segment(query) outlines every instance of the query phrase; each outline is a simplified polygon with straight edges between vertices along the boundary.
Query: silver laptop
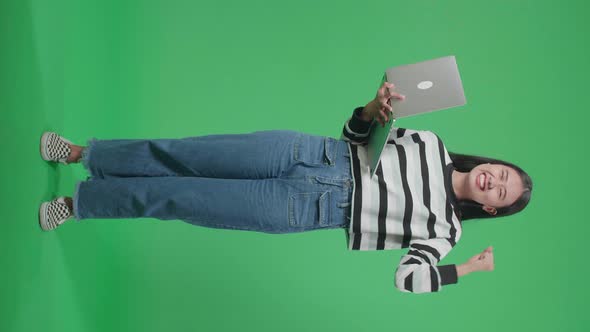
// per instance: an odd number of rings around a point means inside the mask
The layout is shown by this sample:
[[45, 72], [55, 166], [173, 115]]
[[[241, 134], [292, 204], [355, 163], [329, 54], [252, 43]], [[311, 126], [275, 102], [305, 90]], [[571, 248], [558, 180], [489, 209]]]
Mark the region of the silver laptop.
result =
[[377, 120], [373, 121], [367, 146], [369, 163], [371, 168], [371, 177], [375, 174], [384, 148], [394, 127], [395, 121], [400, 118], [465, 105], [466, 101], [456, 61], [454, 56], [448, 56], [416, 63], [394, 67], [387, 69], [381, 83], [385, 81], [395, 84], [394, 91], [407, 97], [403, 100], [392, 98], [388, 102], [393, 108], [393, 114], [389, 113], [389, 120], [383, 128]]

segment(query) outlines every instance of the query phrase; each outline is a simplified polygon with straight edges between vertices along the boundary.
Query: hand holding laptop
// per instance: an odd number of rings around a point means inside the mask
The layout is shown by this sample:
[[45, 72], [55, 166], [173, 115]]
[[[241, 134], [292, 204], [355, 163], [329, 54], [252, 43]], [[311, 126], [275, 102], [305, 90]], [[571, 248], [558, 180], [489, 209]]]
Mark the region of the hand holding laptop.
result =
[[405, 96], [393, 91], [396, 86], [392, 83], [388, 82], [384, 82], [378, 90], [375, 98], [370, 102], [366, 105], [363, 111], [366, 121], [372, 121], [372, 119], [376, 119], [384, 127], [386, 122], [389, 121], [389, 116], [393, 111], [393, 107], [389, 105], [390, 98], [394, 97], [401, 100], [405, 99]]
[[[374, 176], [382, 154], [389, 139], [390, 134], [394, 128], [394, 122], [400, 118], [449, 108], [464, 105], [466, 101], [455, 57], [447, 56], [412, 64], [399, 66], [386, 69], [382, 82], [375, 99], [368, 104], [365, 110], [367, 114], [366, 119], [377, 119], [381, 125], [371, 122], [370, 133], [367, 146], [367, 157], [371, 172], [371, 176]], [[410, 96], [408, 100], [400, 98], [401, 94], [391, 91], [396, 86], [402, 94]], [[394, 112], [393, 107], [394, 100], [396, 105]], [[394, 96], [397, 100], [392, 99]]]

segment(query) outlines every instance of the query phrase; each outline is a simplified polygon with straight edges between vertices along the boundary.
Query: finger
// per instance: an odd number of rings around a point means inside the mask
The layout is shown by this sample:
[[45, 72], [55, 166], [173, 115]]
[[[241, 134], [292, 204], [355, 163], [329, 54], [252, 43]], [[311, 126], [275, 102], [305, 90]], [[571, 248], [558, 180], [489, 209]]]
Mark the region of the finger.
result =
[[386, 111], [382, 109], [381, 111], [380, 109], [381, 116], [382, 114], [383, 120], [384, 122], [388, 121], [388, 117], [385, 112]]
[[391, 91], [391, 95], [392, 97], [396, 97], [397, 99], [401, 99], [401, 100], [405, 99], [405, 95], [403, 95], [399, 93]]
[[387, 101], [381, 103], [381, 107], [382, 109], [386, 109], [391, 112], [393, 111], [392, 105], [391, 107]]
[[391, 89], [395, 87], [396, 86], [392, 83], [388, 82], [384, 82], [384, 83], [383, 85], [389, 88], [391, 88]]
[[393, 87], [389, 86], [385, 86], [384, 88], [383, 86], [383, 92], [382, 96], [385, 98], [389, 98], [390, 95], [393, 90]]

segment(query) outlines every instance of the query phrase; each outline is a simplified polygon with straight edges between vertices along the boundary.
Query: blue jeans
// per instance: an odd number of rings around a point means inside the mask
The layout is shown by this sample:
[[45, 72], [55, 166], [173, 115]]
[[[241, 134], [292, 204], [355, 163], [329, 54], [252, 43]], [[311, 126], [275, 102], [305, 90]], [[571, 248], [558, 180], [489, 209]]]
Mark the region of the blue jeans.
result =
[[87, 180], [78, 182], [73, 195], [74, 216], [77, 221], [88, 218], [135, 218], [150, 217], [163, 220], [178, 219], [196, 225], [216, 228], [237, 229], [270, 233], [286, 233], [335, 228], [347, 228], [349, 224], [353, 183], [347, 142], [330, 137], [310, 135], [305, 133], [287, 130], [268, 130], [250, 133], [212, 135], [171, 139], [128, 139], [98, 140], [92, 137], [82, 152], [81, 162], [91, 175]]

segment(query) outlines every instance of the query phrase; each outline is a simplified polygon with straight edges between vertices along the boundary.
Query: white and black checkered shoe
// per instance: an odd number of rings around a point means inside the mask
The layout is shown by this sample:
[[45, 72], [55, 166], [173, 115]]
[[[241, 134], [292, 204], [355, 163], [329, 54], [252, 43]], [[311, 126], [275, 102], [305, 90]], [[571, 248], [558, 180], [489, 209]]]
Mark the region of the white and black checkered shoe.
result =
[[65, 165], [70, 164], [65, 160], [70, 156], [71, 150], [67, 143], [74, 144], [68, 140], [54, 132], [44, 132], [41, 137], [40, 144], [40, 152], [43, 159], [47, 161], [61, 162]]
[[64, 195], [56, 198], [51, 201], [41, 203], [39, 210], [39, 223], [41, 228], [45, 231], [53, 230], [70, 218], [73, 218], [73, 215], [66, 203]]

